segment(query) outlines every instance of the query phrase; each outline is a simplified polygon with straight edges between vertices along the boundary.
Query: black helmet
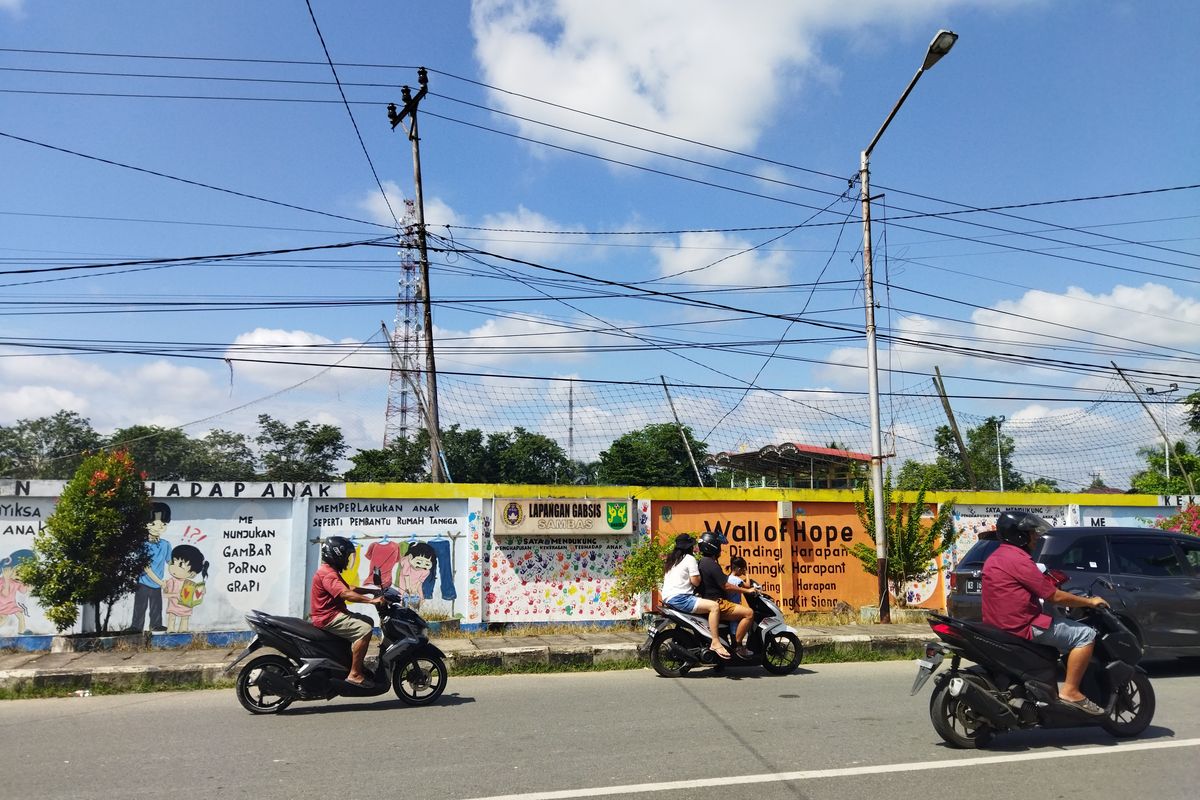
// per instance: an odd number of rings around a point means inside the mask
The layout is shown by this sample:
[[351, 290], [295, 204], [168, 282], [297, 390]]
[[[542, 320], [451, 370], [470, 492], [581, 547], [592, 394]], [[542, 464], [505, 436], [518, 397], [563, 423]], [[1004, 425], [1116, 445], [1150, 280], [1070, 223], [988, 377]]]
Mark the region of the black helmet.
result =
[[999, 540], [1026, 549], [1030, 543], [1050, 530], [1052, 526], [1042, 518], [1030, 512], [1022, 511], [1003, 511], [998, 518], [996, 528], [996, 535]]
[[698, 549], [703, 556], [711, 557], [715, 558], [720, 554], [722, 545], [726, 540], [723, 535], [711, 532], [706, 532], [700, 536], [698, 543]]
[[339, 536], [333, 536], [323, 542], [321, 548], [321, 560], [325, 563], [329, 564], [338, 572], [344, 571], [348, 565], [355, 549], [354, 545], [349, 539]]

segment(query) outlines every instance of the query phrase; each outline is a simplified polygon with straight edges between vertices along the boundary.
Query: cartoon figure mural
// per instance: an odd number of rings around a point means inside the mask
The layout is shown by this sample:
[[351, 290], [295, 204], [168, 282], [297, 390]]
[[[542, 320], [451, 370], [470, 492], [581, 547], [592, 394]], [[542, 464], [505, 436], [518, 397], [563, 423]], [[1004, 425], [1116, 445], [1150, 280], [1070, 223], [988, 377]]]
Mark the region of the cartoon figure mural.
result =
[[203, 601], [209, 565], [198, 548], [190, 544], [180, 544], [171, 551], [170, 562], [167, 566], [169, 576], [163, 584], [163, 596], [167, 599], [168, 632], [188, 632], [192, 610]]
[[385, 589], [393, 585], [395, 569], [400, 557], [400, 545], [392, 540], [386, 533], [380, 541], [373, 541], [367, 547], [364, 554], [368, 562], [368, 576], [372, 576], [377, 568], [381, 571], [381, 585]]
[[148, 538], [144, 548], [151, 559], [138, 582], [134, 595], [133, 616], [129, 631], [140, 631], [144, 629], [147, 610], [150, 618], [150, 629], [155, 632], [164, 632], [168, 629], [163, 624], [162, 616], [163, 602], [163, 587], [167, 577], [167, 566], [171, 551], [171, 545], [161, 537], [171, 519], [171, 509], [166, 503], [154, 502], [151, 508], [151, 519], [147, 526]]
[[423, 596], [423, 586], [436, 564], [437, 556], [431, 544], [424, 542], [409, 543], [405, 553], [399, 560], [397, 587], [408, 600], [410, 604], [417, 605]]
[[27, 627], [28, 611], [26, 604], [28, 590], [25, 584], [16, 577], [16, 568], [25, 561], [34, 557], [30, 549], [18, 549], [0, 561], [0, 630], [7, 626], [10, 617], [16, 621], [16, 635], [26, 635], [30, 633]]

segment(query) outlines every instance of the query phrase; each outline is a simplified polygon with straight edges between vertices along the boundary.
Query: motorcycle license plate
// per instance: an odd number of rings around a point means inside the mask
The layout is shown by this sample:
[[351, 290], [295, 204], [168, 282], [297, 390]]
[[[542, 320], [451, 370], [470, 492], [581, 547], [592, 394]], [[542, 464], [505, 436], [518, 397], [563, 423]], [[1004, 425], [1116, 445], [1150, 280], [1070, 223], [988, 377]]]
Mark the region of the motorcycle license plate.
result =
[[930, 654], [927, 652], [926, 657], [922, 659], [917, 660], [918, 670], [917, 674], [910, 692], [910, 696], [915, 694], [919, 691], [942, 662], [943, 658], [942, 653]]

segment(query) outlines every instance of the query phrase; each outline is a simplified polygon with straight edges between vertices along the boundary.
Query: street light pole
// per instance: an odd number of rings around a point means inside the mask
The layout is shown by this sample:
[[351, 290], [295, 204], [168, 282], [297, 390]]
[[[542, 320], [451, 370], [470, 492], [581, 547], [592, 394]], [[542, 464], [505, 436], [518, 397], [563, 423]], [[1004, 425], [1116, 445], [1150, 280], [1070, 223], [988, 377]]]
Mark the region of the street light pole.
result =
[[930, 44], [924, 61], [883, 123], [868, 145], [861, 153], [859, 174], [862, 199], [864, 295], [870, 425], [871, 429], [871, 478], [873, 501], [873, 515], [876, 544], [879, 602], [879, 622], [891, 623], [887, 565], [887, 536], [883, 495], [883, 461], [878, 378], [873, 273], [869, 178], [869, 161], [871, 152], [923, 73], [950, 51], [958, 37], [955, 33], [940, 29]]

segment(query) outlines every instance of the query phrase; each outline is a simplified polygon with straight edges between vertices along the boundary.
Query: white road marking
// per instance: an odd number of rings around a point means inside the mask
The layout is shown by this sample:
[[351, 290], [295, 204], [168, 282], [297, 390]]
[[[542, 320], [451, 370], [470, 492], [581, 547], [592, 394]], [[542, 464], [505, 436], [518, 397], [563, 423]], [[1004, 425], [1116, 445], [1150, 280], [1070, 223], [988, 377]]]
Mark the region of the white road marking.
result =
[[971, 767], [984, 765], [1078, 757], [1106, 754], [1120, 754], [1137, 751], [1200, 746], [1200, 738], [1145, 742], [1073, 749], [943, 760], [751, 775], [574, 789], [510, 794], [474, 798], [470, 800], [568, 800], [576, 798], [622, 795], [627, 796], [644, 793], [724, 786], [743, 786], [747, 784], [825, 779], [855, 776]]

